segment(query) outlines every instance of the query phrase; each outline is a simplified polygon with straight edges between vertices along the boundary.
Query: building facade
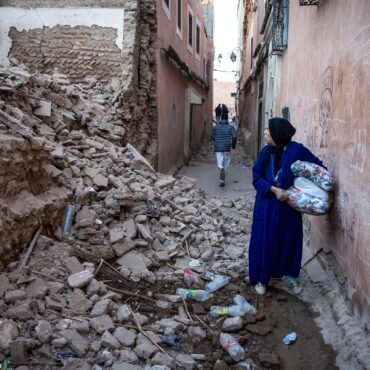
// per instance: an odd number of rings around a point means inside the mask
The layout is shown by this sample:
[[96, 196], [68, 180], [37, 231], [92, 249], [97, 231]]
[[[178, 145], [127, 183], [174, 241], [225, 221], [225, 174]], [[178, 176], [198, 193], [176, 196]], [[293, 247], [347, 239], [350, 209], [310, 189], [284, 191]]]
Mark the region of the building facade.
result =
[[207, 10], [214, 5], [209, 1], [203, 4], [198, 0], [157, 0], [158, 33], [157, 70], [158, 122], [158, 134], [159, 138], [158, 155], [158, 170], [164, 172], [173, 172], [176, 168], [189, 161], [192, 150], [200, 146], [202, 139], [211, 133], [212, 121], [213, 39], [207, 32], [213, 32], [213, 12]]
[[319, 156], [337, 179], [338, 185], [335, 191], [335, 203], [330, 213], [322, 217], [309, 217], [305, 218], [306, 241], [315, 254], [320, 251], [332, 253], [344, 277], [345, 292], [354, 310], [365, 326], [370, 326], [370, 224], [368, 217], [370, 211], [369, 194], [369, 175], [370, 165], [367, 152], [370, 148], [370, 133], [368, 119], [370, 108], [366, 101], [370, 91], [370, 45], [368, 41], [370, 37], [370, 8], [367, 0], [352, 2], [341, 0], [276, 0], [257, 0], [253, 1], [243, 0], [244, 29], [243, 46], [245, 54], [238, 94], [240, 99], [240, 121], [245, 131], [249, 133], [251, 153], [255, 158], [263, 144], [263, 129], [271, 116], [282, 116], [288, 118], [297, 129], [295, 140], [303, 143]]

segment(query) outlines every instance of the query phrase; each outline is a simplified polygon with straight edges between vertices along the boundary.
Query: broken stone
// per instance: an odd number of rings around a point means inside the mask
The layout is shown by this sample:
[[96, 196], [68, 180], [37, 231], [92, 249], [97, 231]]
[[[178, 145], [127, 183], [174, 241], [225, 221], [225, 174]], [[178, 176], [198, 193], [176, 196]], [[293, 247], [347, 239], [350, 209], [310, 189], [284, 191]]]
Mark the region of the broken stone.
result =
[[90, 314], [90, 317], [94, 317], [101, 316], [107, 314], [111, 304], [111, 300], [109, 299], [102, 299], [95, 304]]
[[74, 288], [78, 288], [82, 287], [86, 285], [93, 279], [93, 274], [89, 271], [85, 270], [69, 276], [68, 278], [68, 282], [70, 286]]
[[108, 348], [113, 349], [111, 350], [117, 349], [120, 347], [120, 343], [110, 332], [106, 330], [103, 335], [101, 339], [101, 342], [103, 346]]
[[118, 362], [114, 363], [111, 369], [112, 370], [143, 370], [143, 368], [142, 367], [137, 365], [133, 365], [127, 362]]
[[124, 237], [124, 231], [120, 228], [114, 228], [116, 229], [112, 229], [109, 231], [109, 235], [110, 241], [112, 244], [123, 241]]
[[57, 301], [48, 296], [46, 296], [45, 299], [46, 306], [47, 308], [52, 310], [61, 311], [66, 307], [66, 303], [63, 301]]
[[69, 301], [69, 308], [73, 311], [79, 314], [83, 314], [89, 310], [91, 308], [92, 304], [85, 296], [83, 292], [79, 289], [74, 289], [74, 290], [70, 296]]
[[80, 319], [78, 320], [72, 320], [72, 322], [70, 326], [70, 329], [74, 329], [75, 330], [81, 334], [87, 334], [90, 332], [90, 328], [88, 320]]
[[96, 279], [92, 279], [90, 283], [88, 285], [86, 289], [86, 293], [89, 297], [93, 295], [98, 293], [101, 287], [100, 282], [99, 283]]
[[119, 257], [133, 249], [135, 247], [135, 243], [133, 242], [131, 238], [127, 237], [120, 243], [114, 243], [112, 247], [114, 252], [117, 257]]
[[193, 370], [196, 366], [196, 361], [190, 356], [192, 355], [184, 354], [180, 354], [176, 356], [176, 361], [181, 365], [183, 369], [188, 370]]
[[153, 357], [150, 362], [154, 365], [160, 365], [167, 366], [171, 369], [175, 367], [175, 361], [173, 358], [166, 354], [160, 353], [162, 352], [157, 352]]
[[0, 321], [0, 348], [4, 350], [8, 349], [11, 342], [18, 337], [19, 333], [18, 328], [16, 324], [13, 320], [3, 320], [5, 321]]
[[168, 310], [172, 309], [173, 305], [171, 302], [164, 301], [158, 300], [155, 303], [156, 307], [160, 308], [161, 309]]
[[263, 367], [271, 369], [280, 369], [280, 362], [278, 357], [275, 353], [269, 352], [259, 352], [257, 358], [259, 359], [258, 360]]
[[94, 369], [92, 367], [86, 360], [73, 358], [70, 358], [66, 360], [62, 370], [90, 370]]
[[227, 318], [224, 322], [222, 326], [222, 329], [227, 332], [230, 332], [238, 330], [242, 328], [244, 324], [244, 322], [242, 318], [237, 316], [238, 317], [235, 317]]
[[79, 356], [81, 357], [85, 355], [89, 347], [89, 343], [78, 333], [74, 330], [64, 330], [59, 333], [61, 336], [68, 340], [68, 344], [73, 351]]
[[25, 291], [17, 289], [18, 290], [8, 290], [5, 294], [5, 302], [9, 304], [17, 301], [26, 299], [27, 295]]
[[63, 338], [57, 338], [53, 339], [51, 343], [54, 348], [56, 348], [60, 349], [64, 347], [68, 343], [67, 339]]
[[206, 331], [201, 328], [197, 326], [190, 326], [187, 331], [188, 335], [192, 338], [202, 338], [202, 339], [206, 338], [207, 334]]
[[[85, 206], [76, 214], [75, 223], [76, 227], [84, 227], [93, 226], [95, 222], [96, 218], [96, 212], [95, 212], [89, 207]], [[73, 273], [75, 272], [70, 271]]]
[[36, 326], [35, 329], [37, 337], [41, 343], [48, 343], [51, 339], [53, 333], [52, 330], [51, 326], [49, 322], [45, 320], [40, 320]]
[[120, 351], [119, 360], [121, 361], [133, 363], [137, 363], [139, 360], [137, 355], [130, 349], [125, 349]]
[[92, 179], [95, 185], [97, 185], [99, 187], [107, 187], [108, 185], [108, 178], [100, 174], [98, 174]]
[[246, 328], [249, 332], [256, 334], [260, 336], [265, 336], [269, 333], [271, 332], [271, 328], [267, 325], [263, 324], [249, 324], [251, 325], [247, 325]]
[[[15, 340], [17, 341], [12, 341], [9, 346], [10, 352], [10, 358], [12, 363], [27, 363], [27, 347], [28, 347], [27, 343], [23, 340]], [[19, 369], [18, 366], [17, 369]]]
[[152, 242], [153, 240], [152, 235], [151, 237], [150, 229], [148, 224], [140, 224], [140, 222], [137, 226], [138, 229], [142, 237], [143, 238], [148, 241]]
[[125, 221], [122, 225], [123, 230], [125, 231], [125, 235], [130, 238], [133, 239], [136, 237], [137, 231], [136, 225], [132, 219]]
[[113, 329], [114, 328], [114, 324], [110, 316], [106, 315], [104, 315], [102, 316], [96, 317], [91, 320], [91, 324], [94, 329], [97, 333], [102, 334], [104, 331]]
[[124, 346], [127, 347], [131, 347], [135, 343], [137, 335], [132, 331], [128, 330], [127, 329], [123, 327], [119, 327], [117, 328], [116, 328], [113, 334], [116, 339]]
[[3, 275], [0, 275], [0, 298], [2, 298], [2, 297], [7, 290], [11, 288], [10, 282], [5, 274], [1, 274]]
[[31, 282], [27, 288], [26, 289], [27, 295], [32, 298], [43, 299], [47, 293], [48, 293], [49, 289], [45, 282], [43, 280], [39, 278], [35, 278], [35, 280]]
[[156, 347], [152, 344], [148, 342], [144, 342], [146, 343], [142, 343], [136, 346], [134, 350], [137, 355], [141, 358], [146, 359], [150, 358], [152, 355], [158, 351], [157, 347]]
[[18, 304], [10, 309], [6, 312], [6, 317], [14, 319], [23, 320], [28, 320], [33, 318], [34, 314], [29, 300], [24, 303], [20, 304]]
[[128, 305], [123, 305], [119, 307], [119, 308], [116, 315], [117, 321], [117, 322], [121, 323], [126, 321], [130, 319], [132, 316], [130, 309]]

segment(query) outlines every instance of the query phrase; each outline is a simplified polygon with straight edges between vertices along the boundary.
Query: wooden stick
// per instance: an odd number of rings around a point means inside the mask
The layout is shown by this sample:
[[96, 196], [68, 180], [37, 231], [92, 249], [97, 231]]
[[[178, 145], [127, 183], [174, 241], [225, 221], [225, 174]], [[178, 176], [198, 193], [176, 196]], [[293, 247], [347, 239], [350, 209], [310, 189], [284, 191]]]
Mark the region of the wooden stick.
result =
[[183, 208], [179, 206], [171, 200], [165, 197], [162, 197], [162, 200], [167, 203], [174, 209], [179, 211], [183, 211]]
[[64, 284], [64, 281], [61, 280], [52, 276], [35, 270], [31, 269], [31, 272], [36, 275], [40, 275], [40, 276], [48, 278], [49, 280], [53, 280], [57, 282], [59, 282], [63, 284]]
[[42, 230], [42, 225], [41, 225], [36, 232], [30, 244], [26, 254], [18, 270], [18, 274], [20, 274], [26, 265], [31, 254], [38, 238]]
[[187, 241], [185, 239], [185, 244], [187, 252], [189, 259], [191, 259], [189, 248]]
[[198, 315], [194, 314], [194, 315], [199, 322], [203, 324], [206, 328], [209, 328], [209, 326], [201, 319], [200, 318]]
[[185, 310], [186, 313], [190, 321], [194, 321], [193, 320], [188, 309], [185, 299], [181, 296], [182, 300]]
[[181, 240], [181, 246], [184, 242], [188, 242], [187, 241], [192, 234], [194, 233], [194, 229], [190, 229], [183, 237]]
[[94, 273], [94, 277], [96, 277], [96, 276], [99, 272], [104, 262], [104, 259], [100, 259], [99, 265], [98, 266], [95, 272]]
[[178, 366], [182, 367], [182, 365], [178, 363], [175, 359], [158, 344], [142, 329], [141, 325], [137, 319], [135, 314], [132, 310], [130, 306], [129, 307], [130, 311], [133, 317], [138, 329], [142, 335], [143, 335], [151, 342], [163, 353], [172, 358]]
[[152, 302], [156, 301], [155, 300], [151, 298], [140, 294], [134, 293], [124, 290], [115, 288], [108, 285], [107, 284], [107, 288], [115, 292], [120, 293], [127, 296], [143, 299]]

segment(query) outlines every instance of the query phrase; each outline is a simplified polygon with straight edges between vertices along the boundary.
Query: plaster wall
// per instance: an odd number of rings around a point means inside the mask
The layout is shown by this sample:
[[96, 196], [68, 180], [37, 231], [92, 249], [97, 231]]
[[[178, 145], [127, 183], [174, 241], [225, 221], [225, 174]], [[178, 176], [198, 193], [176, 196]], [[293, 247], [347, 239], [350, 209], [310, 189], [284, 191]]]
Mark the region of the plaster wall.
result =
[[[170, 10], [166, 11], [161, 0], [157, 0], [158, 39], [157, 60], [158, 128], [158, 168], [160, 172], [171, 173], [187, 161], [187, 146], [192, 150], [199, 146], [203, 137], [209, 135], [212, 125], [212, 82], [213, 40], [208, 38], [204, 30], [203, 8], [200, 1], [196, 0], [182, 1], [182, 28], [180, 33], [177, 29], [177, 2], [170, 2]], [[202, 79], [210, 84], [209, 88], [202, 87], [182, 72], [166, 55], [161, 49], [168, 49], [169, 45], [175, 50], [181, 60], [186, 63], [190, 70], [195, 73]], [[193, 50], [188, 45], [188, 6], [193, 11]], [[191, 104], [186, 93], [191, 90], [203, 100], [201, 105]], [[195, 51], [196, 29], [197, 20], [200, 27], [200, 52], [198, 56]], [[191, 116], [191, 122], [184, 122]], [[185, 142], [185, 138], [189, 138], [190, 142]], [[190, 134], [186, 131], [189, 126]]]
[[302, 142], [323, 160], [325, 164], [338, 180], [338, 185], [335, 192], [335, 205], [329, 215], [322, 217], [309, 217], [307, 221], [307, 241], [314, 250], [323, 249], [334, 254], [347, 278], [347, 293], [355, 310], [369, 329], [370, 321], [370, 224], [369, 220], [370, 208], [369, 198], [370, 164], [370, 128], [369, 124], [370, 106], [367, 102], [370, 91], [370, 8], [367, 0], [352, 2], [338, 0], [336, 1], [323, 1], [319, 7], [299, 7], [297, 1], [290, 1], [288, 48], [282, 58], [282, 76], [280, 109], [285, 106], [289, 107], [291, 120], [297, 129], [296, 140]]

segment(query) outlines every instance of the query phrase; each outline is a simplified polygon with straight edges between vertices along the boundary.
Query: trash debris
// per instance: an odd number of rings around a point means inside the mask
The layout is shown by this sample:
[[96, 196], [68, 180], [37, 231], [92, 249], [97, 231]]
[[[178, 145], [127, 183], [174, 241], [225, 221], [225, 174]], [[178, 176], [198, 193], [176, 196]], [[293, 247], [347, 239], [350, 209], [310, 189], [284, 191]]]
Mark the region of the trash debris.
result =
[[209, 292], [214, 292], [225, 286], [229, 283], [230, 279], [230, 278], [226, 276], [216, 275], [211, 279], [213, 280], [205, 285], [205, 290]]
[[179, 336], [175, 335], [165, 335], [161, 337], [163, 344], [164, 344], [172, 349], [176, 351], [180, 351], [181, 347], [181, 339]]
[[222, 347], [226, 350], [229, 355], [235, 362], [239, 362], [245, 359], [245, 352], [244, 350], [237, 341], [234, 337], [229, 334], [225, 333], [221, 333], [220, 336], [220, 343]]
[[193, 290], [187, 289], [179, 288], [176, 290], [176, 294], [181, 296], [182, 298], [187, 299], [192, 299], [198, 301], [205, 301], [209, 299], [212, 295], [208, 292], [204, 290]]
[[289, 345], [294, 343], [295, 342], [297, 338], [297, 334], [294, 332], [292, 332], [290, 333], [285, 336], [284, 336], [282, 340], [283, 344]]
[[75, 205], [74, 204], [70, 204], [68, 205], [67, 205], [64, 216], [61, 229], [62, 229], [62, 234], [64, 237], [68, 235], [70, 233], [74, 216], [75, 209]]

